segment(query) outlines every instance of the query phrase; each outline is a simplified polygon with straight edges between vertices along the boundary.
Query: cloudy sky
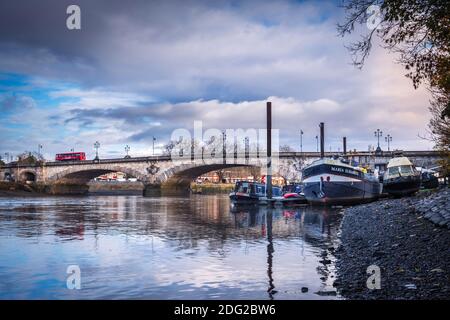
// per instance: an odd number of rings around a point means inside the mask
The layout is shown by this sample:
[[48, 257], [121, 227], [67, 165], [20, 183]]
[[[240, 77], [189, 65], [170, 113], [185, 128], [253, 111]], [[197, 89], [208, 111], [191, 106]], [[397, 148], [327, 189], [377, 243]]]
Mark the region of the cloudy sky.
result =
[[[346, 46], [352, 39], [337, 37], [336, 24], [343, 21], [344, 13], [338, 6], [339, 1], [157, 1], [43, 0], [37, 1], [5, 0], [0, 2], [0, 154], [7, 152], [16, 154], [25, 150], [36, 151], [40, 143], [46, 158], [53, 158], [55, 153], [69, 151], [72, 147], [93, 157], [93, 144], [97, 139], [101, 144], [101, 157], [123, 157], [125, 144], [131, 146], [131, 155], [151, 155], [152, 137], [156, 137], [157, 153], [176, 128], [192, 129], [194, 120], [202, 120], [204, 128], [263, 128], [265, 124], [265, 101], [270, 100], [273, 104], [274, 126], [280, 129], [280, 143], [299, 149], [301, 128], [304, 132], [304, 150], [315, 151], [319, 121], [326, 122], [326, 149], [338, 150], [342, 136], [347, 136], [349, 147], [364, 150], [377, 143], [373, 131], [378, 128], [393, 136], [393, 147], [407, 150], [430, 149], [433, 145], [417, 136], [425, 133], [428, 118], [428, 93], [423, 87], [415, 91], [402, 68], [394, 62], [396, 57], [375, 46], [363, 70], [353, 67]], [[66, 9], [72, 3], [81, 7], [81, 30], [68, 30], [66, 26]], [[357, 32], [368, 32], [364, 27]], [[382, 148], [387, 148], [383, 139]]]

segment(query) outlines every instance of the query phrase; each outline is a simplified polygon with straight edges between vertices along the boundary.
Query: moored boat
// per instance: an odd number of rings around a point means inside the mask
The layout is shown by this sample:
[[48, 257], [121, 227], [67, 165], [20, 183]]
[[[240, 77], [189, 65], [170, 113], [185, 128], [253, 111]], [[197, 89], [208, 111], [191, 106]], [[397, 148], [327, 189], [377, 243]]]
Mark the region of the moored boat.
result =
[[282, 197], [278, 198], [278, 202], [284, 205], [292, 205], [303, 204], [307, 203], [306, 199], [303, 192], [303, 186], [300, 184], [293, 184], [289, 185], [283, 186], [282, 191]]
[[429, 189], [438, 188], [439, 186], [439, 181], [437, 177], [435, 176], [435, 172], [432, 170], [423, 169], [421, 173], [421, 187], [425, 189]]
[[390, 160], [387, 166], [387, 169], [384, 175], [383, 182], [383, 190], [388, 193], [395, 196], [399, 196], [408, 195], [412, 194], [416, 192], [420, 189], [421, 179], [420, 173], [416, 170], [414, 166], [407, 157], [397, 157]]
[[320, 159], [305, 167], [302, 172], [303, 182], [303, 191], [307, 201], [311, 203], [328, 204], [350, 204], [368, 202], [377, 199], [381, 192], [382, 186], [375, 175], [365, 172], [362, 168], [354, 167], [344, 162], [340, 159]]
[[[235, 185], [234, 191], [229, 194], [231, 201], [236, 204], [265, 204], [269, 202], [267, 198], [266, 191], [266, 185], [262, 183], [246, 181], [238, 181]], [[281, 193], [281, 188], [274, 186], [273, 185], [272, 190], [273, 201], [274, 201], [283, 195]]]

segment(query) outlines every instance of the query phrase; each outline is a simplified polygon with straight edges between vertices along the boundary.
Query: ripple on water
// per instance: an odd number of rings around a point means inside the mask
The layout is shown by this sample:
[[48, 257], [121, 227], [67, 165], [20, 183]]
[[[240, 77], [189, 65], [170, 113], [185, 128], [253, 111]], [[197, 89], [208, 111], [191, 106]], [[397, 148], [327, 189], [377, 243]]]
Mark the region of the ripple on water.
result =
[[[324, 265], [325, 260], [335, 260], [327, 248], [335, 242], [341, 215], [330, 209], [314, 209], [307, 207], [269, 210], [265, 207], [231, 208], [227, 196], [209, 196], [146, 198], [134, 196], [97, 196], [93, 197], [58, 197], [1, 199], [0, 205], [0, 298], [61, 299], [95, 298], [154, 299], [312, 299], [325, 298], [314, 293], [332, 290], [333, 263]], [[67, 267], [72, 264], [80, 265], [82, 290], [70, 290], [66, 289]], [[274, 294], [267, 293], [269, 288], [275, 289]], [[307, 292], [301, 290], [305, 287], [309, 288]]]

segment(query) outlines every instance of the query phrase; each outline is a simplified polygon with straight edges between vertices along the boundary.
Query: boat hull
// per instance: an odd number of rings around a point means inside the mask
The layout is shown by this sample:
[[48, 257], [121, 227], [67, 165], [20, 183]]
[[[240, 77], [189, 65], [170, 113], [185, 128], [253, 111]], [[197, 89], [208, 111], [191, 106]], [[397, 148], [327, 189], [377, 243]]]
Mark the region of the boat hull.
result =
[[339, 163], [335, 161], [320, 160], [324, 162], [305, 168], [303, 171], [304, 180], [303, 181], [303, 192], [308, 202], [315, 204], [352, 204], [369, 202], [377, 199], [381, 193], [382, 186], [375, 177], [369, 177], [361, 171], [348, 165]]
[[383, 181], [383, 190], [387, 193], [396, 196], [404, 196], [413, 194], [420, 190], [421, 181], [420, 176], [404, 176], [391, 179], [387, 179]]
[[305, 197], [308, 202], [318, 204], [351, 204], [369, 202], [378, 199], [381, 192], [381, 186], [378, 182], [364, 181], [353, 181], [349, 182], [345, 181], [330, 182], [324, 181], [322, 182], [313, 182], [305, 184], [304, 191]]
[[307, 204], [307, 201], [305, 197], [301, 197], [303, 198], [284, 198], [279, 200], [279, 203], [285, 206], [291, 206], [298, 205]]
[[232, 202], [239, 204], [254, 204], [259, 202], [259, 197], [250, 195], [248, 194], [235, 192], [231, 192], [233, 193], [230, 193], [229, 197]]

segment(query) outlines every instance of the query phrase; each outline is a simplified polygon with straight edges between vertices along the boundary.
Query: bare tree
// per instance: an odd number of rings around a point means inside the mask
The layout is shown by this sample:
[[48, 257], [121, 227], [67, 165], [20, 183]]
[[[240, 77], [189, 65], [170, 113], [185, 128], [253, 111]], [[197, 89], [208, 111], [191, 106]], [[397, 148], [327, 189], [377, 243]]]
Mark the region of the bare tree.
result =
[[279, 150], [281, 152], [294, 152], [294, 149], [290, 146], [286, 144], [281, 146], [280, 145]]
[[27, 164], [32, 165], [41, 163], [45, 160], [41, 154], [34, 152], [33, 152], [26, 151], [18, 155], [18, 163], [23, 164]]
[[176, 141], [171, 140], [163, 146], [163, 149], [162, 154], [165, 156], [170, 156], [174, 147], [178, 144], [177, 143]]
[[442, 169], [442, 173], [444, 177], [450, 177], [450, 152], [449, 148], [450, 144], [450, 118], [445, 114], [447, 105], [446, 104], [446, 99], [439, 90], [433, 93], [434, 97], [429, 108], [432, 116], [428, 127], [429, 137], [435, 143], [436, 149], [440, 150], [442, 156], [440, 162]]
[[225, 175], [225, 169], [219, 169], [221, 170], [216, 170], [215, 173], [218, 177], [219, 183], [222, 183], [224, 179]]
[[396, 0], [344, 0], [342, 6], [347, 12], [346, 21], [338, 26], [338, 33], [343, 36], [352, 33], [355, 29], [355, 24], [367, 25], [368, 32], [358, 41], [353, 43], [348, 47], [353, 56], [355, 65], [362, 67], [370, 52], [374, 35], [380, 38], [383, 47], [393, 52], [399, 53], [399, 61], [408, 71], [407, 76], [411, 78], [416, 88], [422, 81], [428, 81], [431, 86], [435, 84], [437, 75], [448, 73], [449, 69], [448, 65], [450, 36], [449, 30], [450, 20], [450, 7], [447, 0], [400, 1]]
[[390, 51], [399, 54], [398, 62], [404, 66], [407, 72], [406, 76], [412, 80], [415, 89], [422, 83], [425, 83], [432, 94], [430, 109], [432, 116], [429, 126], [430, 140], [435, 141], [435, 148], [443, 152], [444, 157], [443, 161], [448, 164], [450, 132], [449, 122], [450, 114], [450, 6], [448, 0], [412, 0], [408, 1], [390, 0], [344, 0], [342, 6], [347, 14], [344, 24], [338, 24], [338, 31], [341, 36], [353, 33], [356, 25], [367, 25], [367, 32], [357, 41], [353, 43], [348, 47], [352, 55], [354, 64], [361, 69], [370, 52], [374, 36], [379, 37], [382, 46]]
[[253, 179], [256, 181], [260, 180], [261, 176], [261, 168], [256, 166], [252, 166], [248, 167], [248, 169], [249, 174], [253, 177]]
[[288, 159], [283, 161], [278, 165], [278, 169], [277, 171], [278, 175], [282, 177], [284, 180], [285, 185], [290, 181], [299, 181], [301, 178], [301, 170], [304, 164], [302, 159]]

